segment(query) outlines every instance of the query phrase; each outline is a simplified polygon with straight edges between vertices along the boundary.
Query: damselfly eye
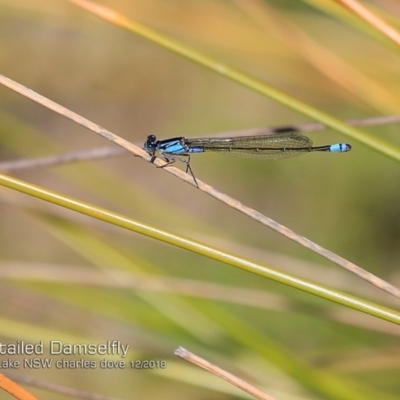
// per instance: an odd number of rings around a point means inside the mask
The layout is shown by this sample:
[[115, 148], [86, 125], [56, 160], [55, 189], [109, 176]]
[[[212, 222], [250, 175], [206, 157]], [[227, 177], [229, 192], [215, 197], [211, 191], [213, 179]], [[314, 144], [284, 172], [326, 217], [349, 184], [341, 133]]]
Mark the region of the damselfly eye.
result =
[[145, 142], [149, 144], [153, 144], [155, 143], [157, 139], [155, 135], [149, 135], [147, 138], [147, 142]]

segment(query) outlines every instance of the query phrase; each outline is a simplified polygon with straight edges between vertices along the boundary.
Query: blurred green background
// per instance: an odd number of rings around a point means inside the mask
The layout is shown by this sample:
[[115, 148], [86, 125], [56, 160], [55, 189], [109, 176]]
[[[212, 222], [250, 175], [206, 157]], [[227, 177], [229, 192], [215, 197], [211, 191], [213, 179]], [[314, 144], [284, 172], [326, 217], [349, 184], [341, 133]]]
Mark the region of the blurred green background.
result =
[[[22, 370], [18, 373], [117, 398], [210, 399], [238, 398], [244, 394], [172, 356], [174, 349], [181, 345], [257, 384], [281, 399], [345, 399], [333, 388], [324, 393], [308, 382], [316, 369], [342, 383], [388, 400], [400, 392], [398, 327], [345, 309], [264, 279], [0, 187], [0, 342], [57, 340], [60, 336], [97, 343], [115, 339], [131, 345], [130, 359], [168, 360], [166, 370]], [[288, 125], [308, 122], [303, 116], [161, 48], [133, 34], [108, 24], [66, 1], [0, 1], [0, 73], [61, 104], [134, 143], [142, 145], [149, 133], [161, 138], [177, 136], [201, 136], [256, 127]], [[338, 118], [349, 119], [400, 113], [399, 51], [331, 2], [238, 0], [228, 1], [172, 0], [120, 1], [98, 2], [266, 82]], [[351, 154], [313, 154], [286, 160], [265, 162], [205, 154], [191, 159], [195, 176], [393, 284], [399, 286], [400, 237], [400, 170], [396, 163], [330, 130], [310, 135], [316, 145], [346, 141], [354, 145]], [[395, 308], [395, 300], [303, 248], [157, 168], [131, 156], [110, 159], [67, 164], [56, 168], [23, 170], [13, 173], [17, 177], [166, 229]], [[109, 145], [97, 135], [0, 86], [0, 161], [39, 157]], [[400, 5], [393, 1], [377, 0], [367, 4], [399, 28]], [[365, 128], [371, 133], [400, 146], [397, 125]], [[66, 399], [65, 395], [33, 389], [41, 398]]]

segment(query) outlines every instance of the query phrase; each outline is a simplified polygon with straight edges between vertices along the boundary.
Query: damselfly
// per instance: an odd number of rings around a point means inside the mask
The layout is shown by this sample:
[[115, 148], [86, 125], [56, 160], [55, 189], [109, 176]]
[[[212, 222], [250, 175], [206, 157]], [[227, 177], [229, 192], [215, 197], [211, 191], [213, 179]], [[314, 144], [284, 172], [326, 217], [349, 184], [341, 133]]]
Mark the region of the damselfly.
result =
[[190, 157], [192, 154], [208, 152], [217, 152], [238, 157], [258, 159], [267, 159], [272, 160], [286, 158], [316, 151], [323, 152], [347, 152], [351, 150], [351, 146], [346, 143], [340, 143], [313, 147], [313, 143], [307, 136], [295, 131], [291, 127], [268, 135], [228, 137], [200, 138], [193, 138], [177, 137], [158, 141], [155, 135], [149, 135], [144, 145], [144, 149], [152, 156], [151, 163], [156, 159], [155, 153], [158, 151], [169, 165], [178, 160], [182, 161], [186, 163], [186, 172], [190, 172], [196, 184], [197, 182], [190, 165]]

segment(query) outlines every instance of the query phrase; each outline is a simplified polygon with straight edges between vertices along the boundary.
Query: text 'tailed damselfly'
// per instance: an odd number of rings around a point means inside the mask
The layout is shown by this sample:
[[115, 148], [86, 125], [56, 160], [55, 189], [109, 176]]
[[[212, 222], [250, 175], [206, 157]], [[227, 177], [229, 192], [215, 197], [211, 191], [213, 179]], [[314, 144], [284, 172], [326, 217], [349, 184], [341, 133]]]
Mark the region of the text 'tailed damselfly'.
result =
[[273, 160], [291, 157], [314, 151], [323, 152], [332, 152], [336, 153], [347, 152], [351, 150], [351, 146], [346, 143], [340, 143], [313, 147], [313, 143], [307, 136], [295, 131], [291, 127], [268, 135], [228, 137], [200, 138], [193, 138], [177, 137], [158, 141], [155, 135], [149, 135], [144, 145], [144, 149], [152, 156], [151, 163], [156, 159], [155, 153], [158, 151], [163, 158], [167, 161], [167, 165], [171, 164], [178, 160], [185, 162], [187, 166], [186, 172], [190, 171], [196, 184], [197, 182], [190, 165], [190, 156], [194, 154], [208, 152], [217, 152], [238, 157], [268, 160]]

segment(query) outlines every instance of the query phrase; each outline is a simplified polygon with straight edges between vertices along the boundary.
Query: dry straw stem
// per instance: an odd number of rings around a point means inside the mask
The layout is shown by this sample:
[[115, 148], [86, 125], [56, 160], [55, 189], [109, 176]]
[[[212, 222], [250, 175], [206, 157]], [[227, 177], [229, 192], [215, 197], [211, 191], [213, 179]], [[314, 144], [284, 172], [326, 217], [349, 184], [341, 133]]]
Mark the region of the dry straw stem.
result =
[[190, 352], [183, 347], [179, 347], [179, 348], [175, 350], [174, 354], [199, 367], [211, 373], [216, 376], [221, 378], [242, 390], [248, 393], [257, 399], [262, 400], [276, 400], [275, 398], [262, 391], [254, 386], [230, 373], [202, 358]]
[[400, 34], [392, 27], [387, 23], [365, 7], [361, 3], [356, 0], [335, 0], [344, 7], [348, 9], [382, 33], [390, 39], [396, 44], [400, 47]]
[[[115, 157], [125, 156], [130, 153], [122, 147], [106, 146], [101, 147], [84, 150], [73, 151], [61, 154], [32, 159], [27, 158], [9, 161], [0, 162], [0, 171], [6, 172], [27, 169], [53, 167], [59, 165], [82, 161], [96, 160]], [[360, 119], [353, 119], [346, 121], [347, 124], [355, 126], [374, 126], [398, 123], [400, 122], [400, 115], [390, 115], [388, 116], [379, 116]], [[242, 130], [220, 132], [212, 135], [218, 137], [229, 136], [245, 136], [273, 134], [277, 130], [281, 130], [289, 127], [285, 126], [277, 127], [261, 127]], [[323, 124], [316, 122], [307, 123], [289, 126], [299, 132], [313, 132], [328, 129]]]
[[[209, 185], [198, 180], [198, 188], [216, 199], [237, 210], [266, 226], [307, 248], [353, 273], [377, 287], [396, 297], [400, 298], [400, 290], [391, 284], [372, 274], [353, 263], [341, 257], [293, 231], [270, 218], [251, 208], [244, 205], [237, 200], [221, 192]], [[12, 80], [0, 74], [0, 83], [7, 87], [28, 98], [94, 132], [131, 152], [136, 156], [148, 161], [152, 158], [144, 150], [83, 117], [77, 114]], [[174, 167], [169, 166], [163, 169], [196, 187], [191, 176]], [[166, 163], [157, 158], [154, 163], [158, 166], [162, 166]], [[3, 184], [7, 183], [7, 178], [3, 178]]]

